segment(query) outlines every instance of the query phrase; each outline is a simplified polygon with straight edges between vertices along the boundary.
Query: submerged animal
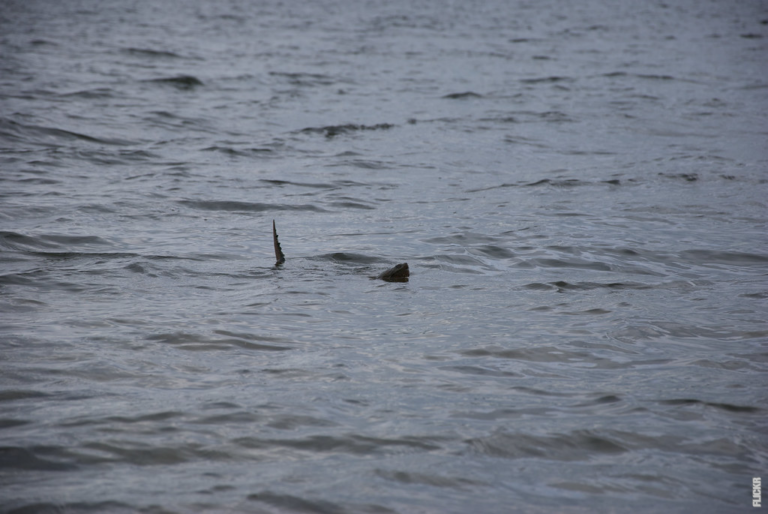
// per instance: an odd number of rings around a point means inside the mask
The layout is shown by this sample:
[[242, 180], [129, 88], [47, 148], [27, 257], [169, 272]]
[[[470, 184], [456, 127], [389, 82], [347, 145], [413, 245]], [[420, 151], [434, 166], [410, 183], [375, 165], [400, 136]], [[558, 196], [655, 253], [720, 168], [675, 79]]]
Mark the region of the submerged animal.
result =
[[[407, 263], [400, 263], [393, 267], [372, 278], [373, 279], [380, 279], [389, 282], [409, 282], [409, 268]], [[276, 230], [275, 222], [273, 219], [273, 241], [276, 259], [276, 266], [282, 265], [285, 261], [285, 257], [278, 239], [278, 236]]]

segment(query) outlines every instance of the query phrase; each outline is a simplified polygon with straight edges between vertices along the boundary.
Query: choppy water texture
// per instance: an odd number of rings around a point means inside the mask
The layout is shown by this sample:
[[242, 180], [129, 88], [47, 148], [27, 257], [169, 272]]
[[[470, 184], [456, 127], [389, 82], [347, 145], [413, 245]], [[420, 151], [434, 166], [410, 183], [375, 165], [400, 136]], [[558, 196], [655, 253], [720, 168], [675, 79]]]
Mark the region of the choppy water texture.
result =
[[[766, 214], [768, 155], [768, 8], [762, 0], [640, 2], [600, 0], [416, 2], [290, 1], [9, 1], [0, 12], [0, 508], [4, 512], [257, 512], [389, 513], [608, 512], [751, 512], [752, 476], [766, 477], [768, 457], [768, 304]], [[410, 263], [410, 282], [394, 284], [368, 278], [401, 261]], [[275, 269], [271, 220], [276, 221], [287, 263]]]

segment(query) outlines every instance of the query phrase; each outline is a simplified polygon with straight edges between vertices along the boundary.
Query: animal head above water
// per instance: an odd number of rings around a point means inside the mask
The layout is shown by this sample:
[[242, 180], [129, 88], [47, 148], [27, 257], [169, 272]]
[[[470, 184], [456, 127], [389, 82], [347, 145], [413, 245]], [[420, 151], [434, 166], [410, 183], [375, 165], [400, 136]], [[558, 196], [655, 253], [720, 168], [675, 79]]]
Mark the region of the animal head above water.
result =
[[390, 282], [408, 282], [410, 273], [409, 271], [409, 267], [407, 263], [401, 263], [388, 270], [387, 270], [380, 274], [377, 278]]

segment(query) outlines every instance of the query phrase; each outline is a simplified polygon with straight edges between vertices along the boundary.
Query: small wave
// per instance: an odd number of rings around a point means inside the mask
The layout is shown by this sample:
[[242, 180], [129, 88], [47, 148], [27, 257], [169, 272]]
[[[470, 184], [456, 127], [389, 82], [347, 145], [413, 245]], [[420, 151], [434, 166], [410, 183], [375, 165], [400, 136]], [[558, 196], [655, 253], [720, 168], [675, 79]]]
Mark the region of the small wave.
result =
[[334, 253], [328, 253], [312, 257], [312, 260], [318, 260], [342, 263], [363, 264], [372, 264], [382, 262], [385, 260], [384, 259], [367, 255], [348, 252], [336, 252]]
[[[669, 75], [655, 74], [651, 74], [629, 73], [622, 71], [611, 72], [602, 74], [601, 76], [607, 78], [628, 78], [632, 79], [637, 78], [649, 80], [659, 80], [664, 81], [675, 80], [675, 77]], [[648, 97], [654, 99], [656, 97]]]
[[233, 201], [213, 201], [191, 200], [181, 200], [177, 203], [193, 208], [202, 210], [215, 211], [250, 212], [263, 212], [277, 210], [320, 212], [329, 212], [326, 210], [309, 204], [299, 205], [273, 204], [268, 204], [255, 202]]
[[699, 178], [696, 173], [690, 173], [670, 174], [660, 173], [657, 175], [675, 179], [680, 179], [684, 180], [688, 182], [696, 182]]
[[138, 263], [132, 263], [124, 267], [125, 270], [135, 273], [143, 274], [147, 274], [147, 271], [145, 267]]
[[49, 257], [68, 258], [82, 256], [92, 256], [115, 255], [108, 253], [88, 253], [69, 251], [55, 252], [50, 250], [78, 247], [101, 246], [111, 246], [110, 242], [96, 236], [74, 236], [55, 234], [44, 234], [33, 236], [28, 236], [14, 232], [0, 232], [0, 247], [11, 250]]
[[481, 274], [489, 270], [494, 270], [491, 266], [487, 265], [484, 260], [471, 255], [440, 254], [420, 258], [421, 261], [426, 262], [432, 261], [438, 263], [437, 267], [441, 269], [458, 273]]
[[549, 148], [549, 145], [539, 142], [533, 139], [521, 136], [513, 136], [507, 135], [502, 139], [506, 143], [513, 144], [517, 144], [535, 147], [536, 148]]
[[392, 162], [372, 160], [357, 159], [345, 160], [328, 166], [333, 167], [350, 167], [362, 169], [381, 170], [395, 169], [397, 167], [396, 163]]
[[48, 243], [38, 237], [28, 236], [19, 233], [8, 231], [0, 231], [0, 247], [3, 247], [7, 249], [19, 251], [28, 251], [28, 247], [40, 249], [51, 248], [55, 248], [59, 245]]
[[219, 333], [225, 337], [210, 337], [196, 334], [181, 332], [164, 333], [147, 336], [147, 340], [168, 344], [180, 349], [190, 351], [226, 351], [235, 348], [240, 348], [257, 351], [278, 352], [294, 350], [292, 346], [284, 346], [273, 344], [267, 344], [263, 341], [272, 343], [277, 342], [287, 343], [289, 341], [279, 338], [258, 336], [253, 334], [232, 334], [225, 332]]
[[496, 117], [487, 117], [481, 118], [477, 121], [487, 122], [504, 123], [516, 123], [519, 121], [516, 117], [508, 115], [503, 115]]
[[98, 88], [94, 89], [90, 89], [61, 94], [60, 96], [63, 98], [71, 98], [94, 99], [98, 99], [111, 98], [115, 96], [115, 91], [110, 88]]
[[161, 466], [185, 463], [201, 457], [210, 459], [214, 456], [214, 452], [202, 450], [189, 445], [182, 445], [178, 447], [163, 446], [159, 448], [151, 447], [139, 447], [123, 441], [111, 441], [109, 442], [96, 442], [83, 444], [82, 449], [87, 451], [91, 455], [95, 454], [100, 457], [91, 456], [90, 459], [100, 458], [113, 462], [119, 462], [137, 466], [151, 466], [156, 465]]
[[330, 202], [329, 205], [340, 209], [351, 209], [370, 210], [374, 210], [377, 208], [351, 199], [346, 199], [348, 200]]
[[431, 487], [443, 487], [453, 490], [457, 489], [460, 490], [468, 486], [489, 486], [492, 484], [476, 480], [472, 480], [460, 477], [448, 477], [435, 473], [419, 473], [404, 471], [393, 471], [377, 470], [375, 474], [384, 479], [404, 484], [408, 484], [423, 485]]
[[8, 390], [0, 391], [0, 402], [10, 402], [18, 400], [35, 399], [45, 398], [50, 396], [49, 394], [37, 391], [31, 390], [17, 390], [12, 389]]
[[50, 45], [55, 47], [60, 45], [59, 44], [55, 42], [43, 39], [34, 39], [30, 41], [30, 44], [34, 46], [46, 46]]
[[387, 123], [379, 123], [381, 124], [369, 125], [349, 124], [325, 126], [321, 127], [309, 127], [299, 130], [300, 133], [318, 133], [323, 135], [328, 138], [332, 138], [336, 136], [352, 132], [363, 131], [386, 130], [394, 127], [395, 125]]
[[[199, 117], [180, 116], [181, 115], [165, 111], [151, 111], [142, 115], [145, 120], [152, 126], [168, 127], [174, 129], [181, 129], [186, 132], [191, 130], [195, 130], [210, 134], [218, 132], [211, 127], [210, 119]], [[157, 145], [164, 145], [170, 141], [160, 141], [156, 142]]]
[[161, 84], [173, 86], [181, 90], [190, 90], [205, 84], [199, 79], [190, 75], [180, 75], [173, 77], [167, 77], [154, 79], [150, 79], [143, 81], [145, 82]]
[[523, 458], [539, 458], [570, 461], [577, 460], [587, 460], [604, 455], [613, 455], [625, 452], [629, 449], [617, 441], [588, 430], [582, 430], [564, 434], [557, 434], [546, 436], [538, 436], [521, 433], [498, 432], [487, 437], [468, 439], [465, 443], [476, 452], [485, 455], [512, 459]]
[[143, 57], [157, 58], [172, 59], [181, 58], [182, 56], [173, 52], [167, 51], [132, 47], [128, 47], [121, 50], [125, 54]]
[[72, 236], [52, 234], [53, 235], [42, 235], [37, 237], [45, 241], [50, 241], [62, 245], [83, 245], [88, 244], [109, 245], [109, 242], [97, 236]]
[[[22, 275], [18, 274], [6, 274], [4, 275], [0, 275], [0, 286], [10, 286], [12, 285], [17, 286], [36, 287], [39, 283], [37, 279], [32, 279]], [[25, 275], [30, 275], [30, 273], [25, 273]], [[69, 289], [67, 286], [65, 289]]]
[[328, 188], [345, 187], [349, 185], [357, 185], [357, 183], [345, 183], [346, 181], [342, 181], [334, 183], [309, 183], [272, 179], [261, 179], [260, 182], [276, 186], [282, 186], [287, 185], [300, 187], [317, 188], [323, 189]]
[[255, 147], [243, 149], [237, 149], [229, 147], [215, 145], [205, 148], [201, 151], [213, 152], [217, 152], [232, 156], [258, 157], [262, 157], [266, 154], [271, 154], [275, 151], [271, 148], [261, 148]]
[[223, 414], [208, 416], [195, 421], [196, 424], [209, 425], [220, 425], [243, 424], [251, 424], [261, 422], [263, 417], [258, 414], [250, 412], [241, 412], [227, 413]]
[[[544, 286], [548, 288], [555, 288], [558, 292], [562, 292], [566, 290], [579, 290], [584, 291], [596, 289], [623, 290], [643, 290], [652, 288], [654, 287], [646, 284], [629, 282], [625, 283], [618, 282], [612, 283], [605, 283], [583, 282], [573, 284], [563, 281], [558, 281]], [[539, 289], [538, 284], [529, 284], [526, 288]]]
[[671, 80], [675, 80], [675, 77], [669, 75], [649, 74], [636, 74], [635, 76], [639, 78], [653, 80], [665, 80], [663, 81]]
[[87, 252], [28, 252], [32, 255], [45, 258], [51, 260], [58, 260], [65, 261], [81, 259], [94, 259], [103, 260], [136, 258], [139, 254], [131, 253], [125, 253], [121, 252], [115, 253]]
[[[575, 120], [570, 116], [560, 111], [513, 111], [507, 115], [507, 120], [519, 123], [529, 123], [542, 122], [557, 123], [574, 122]], [[536, 142], [536, 140], [519, 136], [507, 136], [511, 140], [508, 142], [518, 142], [531, 144]], [[549, 148], [549, 145], [540, 144], [542, 148]]]
[[32, 423], [31, 421], [19, 419], [9, 418], [0, 418], [0, 430], [23, 426], [28, 425]]
[[[325, 500], [315, 499], [308, 499], [287, 494], [279, 494], [267, 491], [248, 495], [247, 500], [255, 502], [264, 503], [280, 510], [279, 512], [309, 512], [326, 513], [347, 512], [346, 508], [339, 504]], [[362, 512], [389, 512], [389, 509], [374, 506], [374, 509], [365, 508], [355, 511]]]
[[[623, 359], [615, 360], [610, 358], [596, 356], [591, 350], [571, 350], [558, 346], [546, 346], [509, 349], [496, 346], [463, 350], [456, 352], [464, 357], [477, 358], [507, 359], [517, 361], [544, 363], [561, 363], [576, 367], [603, 370], [628, 369], [644, 366], [653, 366], [668, 363], [669, 359], [640, 360], [632, 362], [628, 362]], [[568, 315], [603, 315], [609, 313], [599, 309], [591, 309], [586, 311], [576, 312], [562, 312]]]
[[498, 377], [518, 377], [522, 376], [521, 374], [509, 371], [505, 371], [494, 369], [488, 367], [472, 366], [462, 365], [464, 366], [444, 366], [439, 369], [456, 372], [461, 374]]
[[761, 265], [768, 264], [768, 256], [759, 254], [740, 252], [733, 252], [709, 250], [686, 250], [679, 253], [679, 256], [686, 261], [704, 265], [709, 264], [727, 264], [740, 266]]
[[440, 450], [439, 446], [429, 441], [433, 438], [409, 437], [389, 438], [371, 437], [356, 435], [333, 436], [321, 435], [316, 435], [295, 439], [264, 439], [253, 437], [246, 437], [235, 441], [238, 445], [251, 449], [262, 449], [287, 448], [302, 452], [323, 453], [347, 453], [363, 455], [373, 455], [387, 452], [388, 448], [407, 448], [427, 451]]
[[518, 266], [527, 268], [531, 266], [543, 268], [565, 268], [582, 269], [598, 271], [613, 271], [613, 268], [608, 264], [600, 262], [593, 262], [573, 259], [568, 260], [545, 258], [540, 258], [536, 259], [529, 259], [518, 264]]
[[522, 185], [525, 187], [532, 187], [537, 186], [548, 185], [556, 187], [571, 187], [589, 185], [591, 184], [577, 179], [573, 179], [555, 180], [546, 178], [535, 182], [529, 183]]
[[338, 81], [329, 75], [322, 74], [299, 72], [269, 72], [270, 76], [286, 79], [291, 85], [298, 86], [323, 86], [332, 85]]
[[533, 84], [548, 83], [569, 82], [573, 82], [575, 79], [569, 77], [557, 76], [549, 76], [547, 77], [542, 77], [526, 79], [520, 79], [520, 82], [524, 84]]
[[6, 179], [0, 178], [0, 180], [7, 180], [12, 182], [16, 182], [22, 184], [47, 185], [54, 185], [61, 184], [63, 181], [47, 178], [38, 178], [34, 177], [32, 178], [27, 178], [15, 180], [11, 179]]
[[473, 247], [471, 251], [474, 253], [476, 252], [489, 257], [496, 259], [508, 259], [516, 257], [515, 253], [503, 247], [494, 245], [481, 245]]
[[[46, 471], [71, 471], [77, 469], [76, 465], [69, 463], [52, 460], [37, 455], [36, 453], [25, 448], [17, 447], [0, 447], [0, 469], [6, 469]], [[46, 451], [44, 448], [40, 451]]]
[[4, 137], [19, 142], [57, 146], [73, 141], [81, 141], [106, 145], [114, 145], [123, 146], [133, 144], [131, 141], [113, 138], [98, 138], [85, 134], [53, 127], [48, 127], [33, 125], [26, 125], [12, 120], [0, 118], [0, 137]]
[[481, 357], [487, 357], [535, 362], [573, 362], [592, 356], [587, 352], [582, 352], [566, 351], [558, 347], [548, 346], [542, 346], [533, 348], [506, 349], [498, 347], [477, 348], [468, 350], [462, 350], [458, 352], [461, 356], [478, 358]]
[[562, 314], [567, 315], [581, 316], [586, 315], [591, 316], [596, 315], [600, 315], [609, 314], [614, 311], [604, 309], [594, 308], [595, 309], [590, 309], [582, 311], [562, 311]]
[[768, 299], [768, 291], [764, 292], [752, 293], [746, 293], [739, 295], [740, 297], [749, 298], [764, 299]]
[[756, 413], [763, 410], [757, 407], [737, 405], [724, 403], [708, 402], [695, 399], [673, 399], [671, 400], [662, 400], [658, 402], [663, 405], [681, 406], [696, 405], [701, 405], [731, 412], [746, 413]]
[[441, 98], [450, 99], [458, 99], [479, 98], [483, 98], [483, 95], [470, 91], [465, 92], [446, 94]]
[[182, 418], [186, 415], [180, 411], [169, 410], [165, 411], [154, 412], [147, 414], [141, 414], [134, 416], [127, 416], [119, 415], [115, 416], [91, 417], [77, 417], [70, 421], [60, 423], [60, 426], [67, 427], [95, 426], [121, 424], [139, 424], [149, 422], [156, 422]]
[[464, 232], [445, 236], [430, 238], [423, 241], [427, 243], [467, 246], [475, 244], [487, 244], [497, 242], [497, 238], [483, 234], [468, 232]]
[[281, 415], [273, 415], [271, 419], [266, 423], [266, 426], [282, 430], [291, 430], [302, 427], [330, 427], [339, 426], [339, 424], [333, 421], [312, 416], [292, 414], [285, 414]]
[[[557, 287], [553, 285], [542, 283], [537, 282], [528, 284], [522, 286], [526, 289], [532, 290], [549, 291], [557, 289]], [[537, 309], [543, 309], [542, 307]]]

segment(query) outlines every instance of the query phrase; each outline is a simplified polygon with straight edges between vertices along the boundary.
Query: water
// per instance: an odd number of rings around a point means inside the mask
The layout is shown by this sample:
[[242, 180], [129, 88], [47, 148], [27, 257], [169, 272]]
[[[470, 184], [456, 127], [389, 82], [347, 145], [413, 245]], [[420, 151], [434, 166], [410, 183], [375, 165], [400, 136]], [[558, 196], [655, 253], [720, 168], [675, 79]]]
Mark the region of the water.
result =
[[[752, 477], [764, 476], [768, 459], [766, 374], [768, 370], [766, 192], [768, 113], [768, 10], [764, 3], [679, 0], [665, 4], [598, 0], [526, 2], [123, 2], [11, 0], [0, 13], [0, 346], [0, 502], [3, 512], [735, 512], [751, 510]], [[368, 278], [401, 261], [410, 263], [411, 281], [394, 284]], [[270, 228], [275, 218], [287, 262], [275, 269]]]

